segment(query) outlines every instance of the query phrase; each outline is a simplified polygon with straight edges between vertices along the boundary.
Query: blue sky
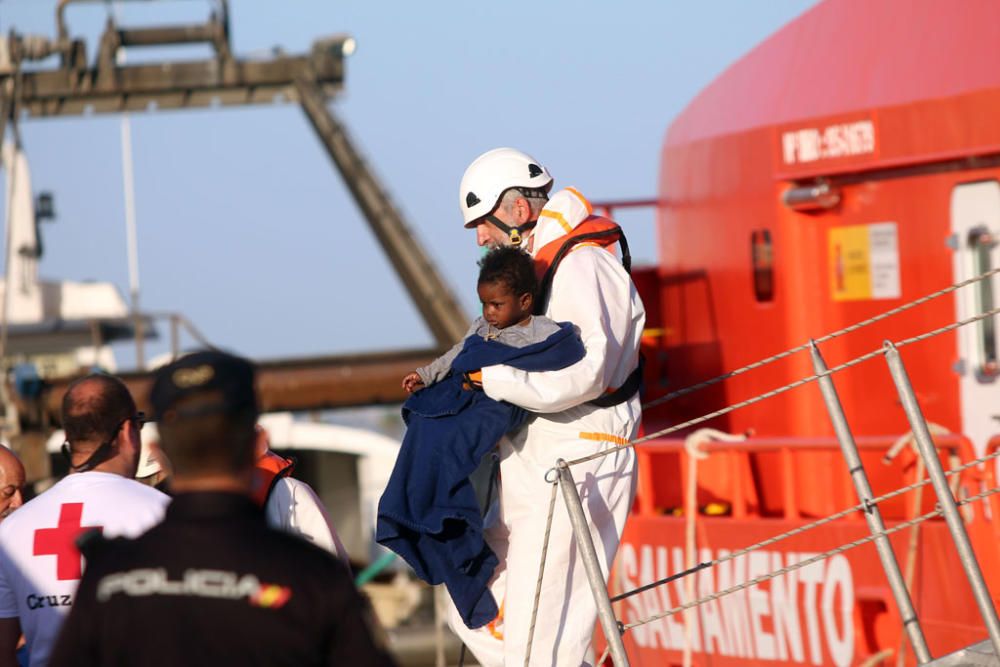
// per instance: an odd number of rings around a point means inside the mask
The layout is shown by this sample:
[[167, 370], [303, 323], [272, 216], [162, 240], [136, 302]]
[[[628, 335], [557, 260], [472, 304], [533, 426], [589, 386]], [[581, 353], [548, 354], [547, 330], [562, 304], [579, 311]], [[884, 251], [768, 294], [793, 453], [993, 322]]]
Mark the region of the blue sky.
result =
[[[346, 90], [333, 104], [471, 316], [475, 313], [476, 250], [472, 233], [462, 228], [457, 206], [457, 185], [466, 165], [481, 152], [505, 144], [526, 150], [549, 167], [559, 185], [575, 185], [595, 200], [645, 198], [655, 194], [660, 149], [667, 126], [701, 88], [753, 46], [813, 4], [810, 0], [627, 1], [615, 3], [513, 0], [500, 3], [285, 0], [231, 1], [232, 36], [236, 53], [260, 55], [276, 45], [291, 53], [305, 52], [317, 37], [346, 31], [356, 37], [359, 49], [348, 61]], [[183, 312], [216, 344], [259, 359], [428, 346], [433, 341], [297, 105], [132, 115], [143, 307]], [[94, 279], [114, 282], [128, 293], [119, 118], [103, 116], [86, 119], [26, 121], [21, 128], [36, 190], [53, 190], [59, 219], [47, 227], [41, 271], [46, 279]], [[0, 0], [0, 30], [54, 35], [54, 0]], [[209, 3], [192, 1], [124, 4], [120, 11], [123, 25], [165, 24], [204, 18]], [[639, 263], [656, 261], [652, 211], [619, 215]], [[107, 9], [98, 3], [69, 6], [68, 22], [74, 35], [85, 36], [92, 56]], [[205, 57], [206, 50], [129, 52], [130, 62], [153, 56]]]

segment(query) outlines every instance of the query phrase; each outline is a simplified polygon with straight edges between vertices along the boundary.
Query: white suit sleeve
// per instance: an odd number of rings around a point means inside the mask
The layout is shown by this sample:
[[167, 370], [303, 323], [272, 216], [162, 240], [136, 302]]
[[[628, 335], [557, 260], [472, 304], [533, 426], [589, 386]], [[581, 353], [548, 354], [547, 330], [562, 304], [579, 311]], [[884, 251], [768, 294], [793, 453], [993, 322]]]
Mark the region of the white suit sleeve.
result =
[[613, 375], [621, 360], [624, 342], [634, 335], [633, 326], [630, 277], [619, 267], [612, 263], [618, 261], [604, 249], [586, 247], [574, 251], [564, 259], [555, 276], [546, 315], [557, 322], [570, 321], [578, 327], [586, 352], [584, 358], [572, 366], [556, 371], [528, 372], [505, 366], [492, 366], [483, 369], [483, 387], [486, 394], [496, 400], [503, 400], [534, 412], [547, 413], [559, 412], [596, 398], [612, 385]]
[[322, 503], [310, 486], [296, 478], [284, 477], [277, 482], [266, 504], [265, 511], [268, 525], [288, 533], [296, 535], [327, 550], [349, 565], [347, 553]]

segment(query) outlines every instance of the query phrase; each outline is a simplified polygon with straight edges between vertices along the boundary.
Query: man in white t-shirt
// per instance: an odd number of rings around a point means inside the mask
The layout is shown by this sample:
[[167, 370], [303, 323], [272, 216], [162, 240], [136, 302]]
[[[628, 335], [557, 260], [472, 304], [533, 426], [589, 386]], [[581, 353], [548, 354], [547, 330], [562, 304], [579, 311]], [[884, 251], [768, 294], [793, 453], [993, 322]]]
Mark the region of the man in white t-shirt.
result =
[[91, 375], [72, 382], [62, 400], [62, 421], [67, 441], [63, 448], [72, 472], [47, 491], [26, 504], [0, 524], [0, 665], [14, 664], [17, 639], [23, 630], [32, 667], [44, 667], [63, 621], [70, 607], [82, 573], [83, 559], [77, 547], [77, 538], [90, 530], [97, 529], [106, 537], [137, 536], [161, 520], [168, 498], [165, 494], [134, 481], [140, 448], [140, 430], [144, 420], [126, 386], [115, 377], [104, 375]]

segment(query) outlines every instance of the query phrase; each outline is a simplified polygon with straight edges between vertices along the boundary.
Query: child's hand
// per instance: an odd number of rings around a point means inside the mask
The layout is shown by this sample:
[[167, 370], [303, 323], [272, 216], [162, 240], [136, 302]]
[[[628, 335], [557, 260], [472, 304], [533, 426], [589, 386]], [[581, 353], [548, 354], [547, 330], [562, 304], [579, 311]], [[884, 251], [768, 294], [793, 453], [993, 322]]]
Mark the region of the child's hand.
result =
[[418, 374], [414, 371], [405, 376], [402, 381], [402, 388], [408, 393], [412, 393], [425, 385]]

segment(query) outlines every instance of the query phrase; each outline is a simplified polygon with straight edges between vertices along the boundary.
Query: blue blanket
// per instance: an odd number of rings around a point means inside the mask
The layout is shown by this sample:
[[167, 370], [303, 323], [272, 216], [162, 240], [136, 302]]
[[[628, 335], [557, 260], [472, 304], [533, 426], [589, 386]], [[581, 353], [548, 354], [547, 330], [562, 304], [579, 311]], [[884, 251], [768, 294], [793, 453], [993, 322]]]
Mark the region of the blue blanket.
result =
[[483, 539], [483, 523], [475, 493], [468, 477], [504, 434], [523, 423], [528, 413], [517, 406], [492, 400], [482, 391], [463, 388], [463, 373], [502, 363], [526, 371], [559, 370], [583, 358], [584, 348], [572, 324], [560, 323], [560, 330], [541, 342], [517, 348], [473, 335], [467, 338], [462, 350], [452, 363], [451, 372], [440, 382], [414, 393], [402, 407], [407, 428], [392, 475], [378, 507], [376, 540], [405, 559], [420, 578], [431, 584], [444, 583], [468, 627], [481, 627], [495, 618], [499, 610], [487, 586], [499, 561]]

